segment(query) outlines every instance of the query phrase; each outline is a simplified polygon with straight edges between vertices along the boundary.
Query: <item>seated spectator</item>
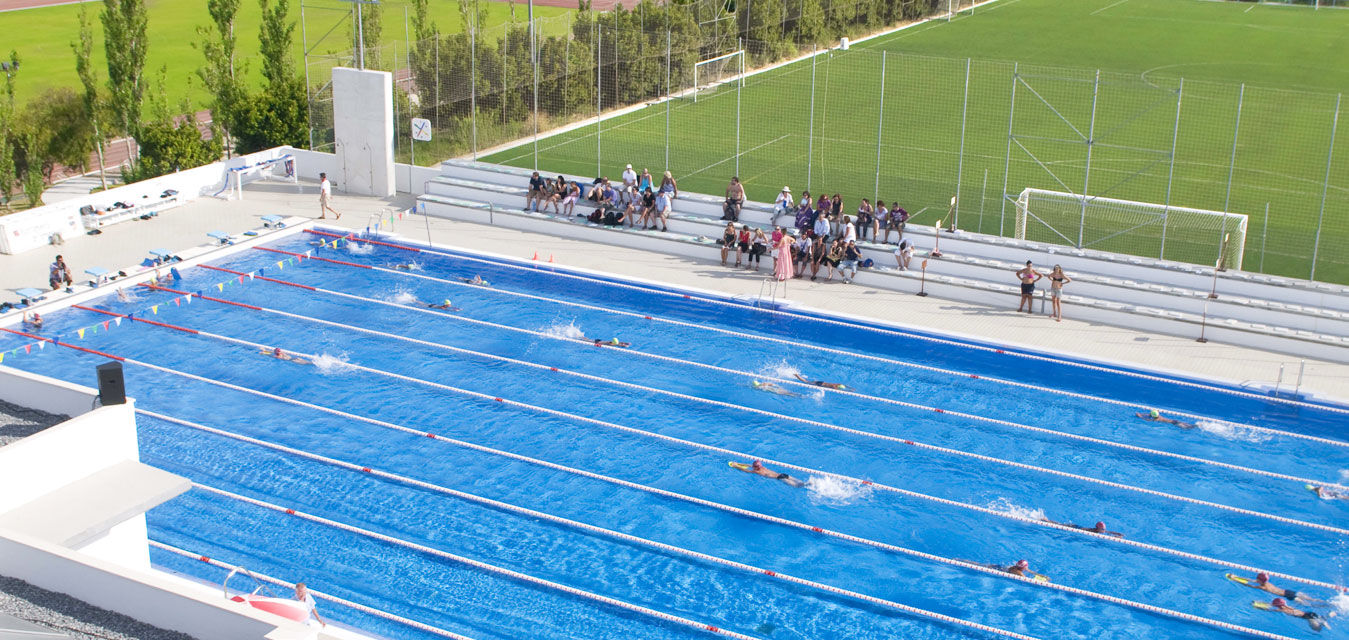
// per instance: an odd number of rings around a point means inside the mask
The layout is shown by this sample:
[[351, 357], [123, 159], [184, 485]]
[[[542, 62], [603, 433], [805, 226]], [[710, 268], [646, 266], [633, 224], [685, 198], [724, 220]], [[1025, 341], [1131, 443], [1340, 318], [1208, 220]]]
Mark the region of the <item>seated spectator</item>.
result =
[[637, 186], [637, 182], [638, 176], [629, 162], [626, 166], [622, 174], [622, 187], [621, 192], [624, 199], [626, 205], [631, 190]]
[[809, 259], [812, 271], [811, 280], [815, 281], [818, 275], [818, 271], [825, 260], [828, 252], [828, 246], [826, 243], [826, 236], [813, 236], [810, 252]]
[[534, 211], [538, 211], [538, 206], [544, 194], [544, 189], [546, 185], [545, 179], [540, 176], [539, 172], [534, 171], [529, 180], [529, 189], [526, 202], [525, 211], [530, 211], [532, 206]]
[[[726, 266], [729, 252], [735, 248], [737, 241], [737, 232], [733, 222], [728, 221], [726, 226], [723, 230], [723, 235], [720, 241], [721, 247], [721, 262], [722, 266]], [[736, 267], [740, 264], [738, 253], [737, 258]]]
[[857, 241], [857, 233], [856, 228], [851, 221], [850, 217], [845, 215], [842, 219], [841, 227], [838, 232], [839, 237], [844, 243]]
[[834, 224], [838, 223], [843, 215], [843, 202], [840, 194], [835, 193], [832, 197], [830, 203], [830, 222]]
[[73, 283], [69, 268], [61, 255], [57, 255], [49, 267], [49, 285], [53, 291], [60, 289], [63, 282], [69, 291]]
[[855, 234], [857, 239], [866, 239], [867, 233], [871, 228], [873, 224], [875, 211], [867, 198], [863, 198], [858, 209], [855, 225]]
[[[655, 217], [659, 218], [661, 225], [662, 232], [668, 231], [667, 226], [667, 222], [672, 206], [672, 196], [665, 192], [660, 192], [655, 199]], [[653, 218], [652, 225], [654, 229], [655, 220]]]
[[812, 229], [815, 213], [811, 206], [808, 193], [802, 200], [802, 203], [797, 207], [795, 222], [794, 226], [800, 236], [804, 234]]
[[644, 190], [641, 196], [640, 203], [640, 219], [643, 231], [655, 227], [656, 209], [656, 196], [649, 185]]
[[[827, 240], [831, 233], [831, 227], [827, 212], [827, 209], [816, 210], [816, 216], [813, 224], [812, 231], [815, 237], [823, 241]], [[826, 207], [828, 205], [826, 200]]]
[[637, 185], [640, 192], [644, 193], [648, 190], [653, 188], [653, 179], [647, 168], [644, 168], [642, 172]]
[[777, 198], [774, 204], [774, 209], [772, 218], [770, 222], [776, 225], [778, 216], [790, 214], [794, 204], [794, 199], [791, 193], [789, 186], [784, 186]]
[[746, 260], [746, 269], [750, 269], [752, 264], [753, 271], [758, 271], [761, 264], [761, 258], [769, 249], [768, 238], [765, 234], [762, 229], [756, 228], [753, 232], [750, 242], [750, 247], [748, 257]]
[[569, 217], [573, 215], [575, 203], [580, 196], [581, 190], [580, 184], [576, 182], [570, 182], [564, 184], [563, 192], [561, 201], [562, 207], [567, 210], [563, 214]]
[[888, 223], [889, 214], [889, 210], [883, 201], [878, 200], [876, 204], [876, 210], [873, 222], [872, 229], [871, 238], [875, 241], [879, 242], [881, 237], [880, 230], [885, 228]]
[[825, 282], [830, 281], [836, 268], [840, 266], [843, 256], [846, 244], [841, 238], [834, 240], [829, 246], [828, 250], [825, 256], [821, 261], [827, 268], [827, 274]]
[[786, 233], [780, 225], [775, 225], [770, 237], [770, 242], [769, 247], [772, 249], [773, 267], [774, 272], [777, 272], [777, 263], [779, 256], [778, 248], [782, 247], [782, 240]]
[[811, 239], [807, 233], [802, 233], [794, 242], [791, 248], [793, 264], [802, 266], [794, 275], [795, 278], [800, 278], [804, 276], [805, 270], [810, 261], [812, 243]]
[[722, 219], [734, 222], [738, 220], [745, 198], [745, 194], [743, 186], [737, 177], [732, 177], [725, 192], [726, 198], [724, 205], [724, 214]]
[[[748, 256], [750, 252], [752, 235], [748, 225], [742, 225], [741, 229], [737, 237], [737, 256], [736, 267], [740, 266], [742, 256]], [[745, 261], [748, 262], [748, 257]]]
[[855, 242], [849, 241], [844, 248], [840, 272], [843, 278], [845, 284], [850, 283], [856, 276], [858, 266], [858, 262], [862, 259], [862, 254]]
[[599, 202], [605, 190], [609, 189], [609, 180], [605, 177], [599, 177], [594, 180], [590, 189], [585, 192], [585, 198], [594, 202]]
[[559, 185], [550, 178], [546, 180], [541, 198], [542, 208], [546, 212], [548, 207], [552, 206], [555, 213], [559, 212], [558, 204], [560, 198]]
[[667, 194], [667, 197], [671, 199], [676, 199], [678, 196], [678, 190], [676, 181], [673, 178], [671, 172], [667, 170], [664, 172], [662, 181], [659, 189], [660, 193]]
[[827, 195], [822, 193], [816, 203], [815, 208], [815, 215], [817, 219], [820, 216], [830, 217], [832, 210], [832, 202]]
[[908, 270], [913, 257], [914, 249], [913, 243], [907, 239], [901, 239], [897, 247], [894, 252], [897, 262], [898, 267], [902, 271]]
[[903, 240], [903, 231], [909, 216], [908, 212], [894, 202], [890, 210], [889, 221], [885, 233], [883, 243], [889, 243], [889, 236], [892, 231], [896, 232], [897, 236], [896, 242]]

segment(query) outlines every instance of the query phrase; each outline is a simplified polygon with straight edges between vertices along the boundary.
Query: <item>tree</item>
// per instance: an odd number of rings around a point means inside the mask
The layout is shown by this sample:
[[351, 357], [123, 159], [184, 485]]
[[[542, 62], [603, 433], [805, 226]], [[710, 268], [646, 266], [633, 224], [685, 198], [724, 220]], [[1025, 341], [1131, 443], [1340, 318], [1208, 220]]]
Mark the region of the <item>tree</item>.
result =
[[15, 105], [15, 81], [20, 60], [16, 51], [11, 51], [9, 61], [5, 62], [4, 77], [4, 93], [0, 97], [0, 197], [5, 205], [9, 202], [11, 193], [16, 185], [17, 175], [15, 161], [15, 150], [17, 139]]
[[198, 27], [197, 31], [202, 37], [202, 42], [198, 45], [204, 56], [206, 64], [197, 72], [204, 85], [212, 94], [212, 120], [222, 128], [228, 136], [236, 129], [240, 105], [247, 99], [247, 92], [235, 64], [236, 37], [234, 30], [240, 0], [207, 0], [208, 12], [212, 20], [211, 27]]
[[365, 68], [376, 69], [381, 68], [383, 58], [381, 49], [383, 32], [382, 5], [378, 3], [362, 3], [358, 5], [353, 4], [353, 8], [360, 13], [359, 24], [354, 18], [351, 24], [352, 41], [356, 43], [359, 38], [358, 48], [363, 48], [365, 55]]
[[285, 145], [302, 148], [308, 145], [308, 98], [303, 79], [294, 78], [289, 81], [278, 85], [272, 85], [243, 104], [239, 110], [235, 141], [239, 153], [245, 154]]
[[[223, 149], [218, 136], [206, 141], [200, 132], [185, 100], [174, 108], [169, 105], [166, 92], [167, 80], [167, 70], [162, 67], [159, 73], [158, 91], [151, 96], [151, 108], [154, 118], [151, 122], [142, 126], [139, 140], [141, 152], [135, 164], [124, 171], [125, 183], [136, 182], [211, 163], [220, 159]], [[174, 111], [188, 115], [174, 117]]]
[[85, 117], [84, 97], [68, 87], [56, 89], [49, 89], [28, 104], [23, 111], [20, 121], [21, 146], [17, 159], [18, 171], [26, 183], [35, 174], [40, 182], [50, 182], [58, 165], [83, 169], [88, 163], [88, 156], [93, 150], [93, 137], [89, 119]]
[[294, 64], [291, 52], [295, 23], [288, 21], [289, 0], [278, 0], [273, 9], [269, 0], [259, 0], [262, 11], [262, 21], [259, 38], [263, 69], [263, 74], [267, 81], [269, 87], [283, 85], [295, 76]]
[[131, 137], [137, 137], [141, 123], [141, 110], [144, 91], [144, 67], [148, 43], [146, 34], [147, 26], [147, 16], [144, 0], [104, 0], [104, 9], [101, 15], [104, 32], [108, 74], [109, 103], [112, 111], [120, 122], [122, 132]]
[[88, 143], [97, 151], [99, 175], [103, 190], [108, 188], [104, 159], [103, 141], [103, 125], [106, 108], [105, 99], [100, 95], [97, 76], [91, 61], [93, 42], [92, 28], [89, 21], [87, 10], [82, 6], [80, 14], [79, 41], [70, 43], [76, 58], [76, 70], [83, 87], [83, 119], [87, 122], [89, 129]]

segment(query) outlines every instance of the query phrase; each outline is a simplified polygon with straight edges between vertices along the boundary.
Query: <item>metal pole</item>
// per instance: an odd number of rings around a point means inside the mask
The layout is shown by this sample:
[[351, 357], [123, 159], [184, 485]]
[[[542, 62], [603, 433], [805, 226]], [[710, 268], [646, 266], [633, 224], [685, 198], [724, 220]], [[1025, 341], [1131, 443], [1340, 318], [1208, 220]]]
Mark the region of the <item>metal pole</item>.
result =
[[[740, 58], [742, 62], [741, 68], [740, 79], [736, 84], [737, 95], [736, 96], [736, 125], [735, 176], [740, 176], [741, 145], [741, 105], [743, 81], [743, 61], [744, 57], [742, 52]], [[739, 50], [743, 51], [743, 39], [738, 39]]]
[[[670, 171], [670, 165], [669, 157], [670, 147], [670, 130], [672, 91], [671, 85], [672, 33], [667, 25], [667, 67], [666, 82], [667, 80], [665, 101], [666, 105], [665, 132], [665, 160], [664, 164], [665, 170]], [[666, 7], [667, 19], [668, 24], [668, 17], [669, 7]]]
[[313, 97], [310, 93], [310, 77], [308, 63], [308, 57], [309, 49], [307, 43], [307, 32], [303, 1], [300, 5], [302, 36], [302, 49], [304, 53], [305, 77], [306, 94], [307, 98], [308, 136], [309, 141], [308, 148], [314, 150], [313, 103]]
[[504, 126], [507, 122], [507, 98], [508, 94], [513, 93], [508, 85], [508, 71], [510, 66], [508, 57], [509, 43], [509, 25], [503, 26], [503, 37], [501, 41], [502, 65], [502, 74], [501, 72], [502, 86], [499, 101], [501, 117], [501, 124]]
[[1300, 364], [1297, 381], [1294, 394], [1295, 397], [1299, 396], [1300, 392], [1300, 388], [1305, 370], [1305, 359], [1300, 360]]
[[972, 61], [967, 57], [964, 91], [964, 99], [962, 109], [962, 126], [957, 177], [957, 192], [954, 207], [951, 228], [956, 228], [960, 207], [960, 196], [963, 177], [963, 166], [966, 132], [969, 84]]
[[1161, 239], [1161, 246], [1159, 252], [1159, 259], [1165, 259], [1165, 246], [1167, 226], [1172, 193], [1178, 133], [1181, 111], [1181, 104], [1183, 96], [1183, 79], [1181, 77], [1177, 92], [1177, 104], [1175, 120], [1173, 128], [1173, 144], [1171, 150], [1170, 164], [1166, 197], [1163, 213], [1163, 221]]
[[1268, 228], [1269, 202], [1267, 202], [1265, 206], [1264, 219], [1262, 230], [1261, 257], [1259, 269], [1259, 273], [1264, 273], [1263, 266], [1265, 255], [1265, 249], [1267, 240]]
[[1334, 149], [1335, 139], [1337, 133], [1338, 121], [1342, 99], [1342, 94], [1337, 94], [1336, 108], [1332, 123], [1332, 128], [1325, 175], [1325, 181], [1323, 185], [1323, 192], [1313, 252], [1310, 279], [1314, 280], [1318, 253], [1328, 189]]
[[476, 98], [476, 34], [478, 30], [477, 19], [476, 2], [475, 7], [473, 24], [470, 30], [470, 51], [471, 71], [470, 76], [471, 120], [472, 145], [473, 159], [477, 160], [478, 149], [476, 121], [477, 121]]
[[533, 70], [533, 100], [534, 138], [533, 143], [534, 169], [538, 170], [538, 159], [539, 111], [538, 102], [539, 80], [539, 65], [536, 28], [533, 12], [533, 0], [529, 0], [528, 8], [530, 24], [531, 52], [531, 59]]
[[876, 149], [876, 159], [875, 186], [873, 196], [873, 200], [878, 199], [879, 195], [880, 178], [881, 170], [882, 139], [884, 118], [884, 102], [886, 79], [886, 71], [887, 51], [882, 50], [882, 57], [880, 87], [880, 94], [878, 116], [878, 131]]
[[980, 209], [980, 218], [977, 229], [978, 233], [982, 233], [982, 222], [984, 218], [984, 209], [986, 198], [986, 192], [988, 173], [988, 169], [984, 169], [983, 183], [981, 188]]
[[597, 177], [602, 176], [602, 128], [601, 124], [602, 94], [602, 28], [598, 27], [597, 20], [596, 25], [597, 36], [596, 45], [597, 58], [596, 73], [596, 146]]
[[813, 136], [815, 105], [816, 87], [816, 60], [818, 56], [818, 44], [814, 44], [811, 57], [812, 63], [810, 102], [808, 133], [807, 179], [806, 191], [811, 188], [811, 183], [813, 160]]
[[1243, 82], [1240, 89], [1238, 104], [1238, 109], [1235, 122], [1233, 140], [1230, 157], [1229, 174], [1223, 211], [1225, 213], [1229, 213], [1230, 198], [1234, 173], [1236, 153], [1238, 144], [1240, 124], [1244, 101], [1244, 92], [1245, 86]]
[[1015, 105], [1016, 87], [1019, 80], [1019, 63], [1014, 63], [1013, 80], [1009, 110], [1009, 123], [1006, 150], [1005, 154], [1004, 181], [1001, 198], [1000, 209], [999, 236], [1004, 236], [1005, 209], [1010, 168], [1010, 151], [1013, 139], [1014, 111]]
[[436, 104], [434, 113], [436, 122], [435, 127], [439, 130], [441, 122], [439, 118], [439, 114], [441, 106], [440, 90], [441, 86], [441, 78], [439, 70], [439, 33], [435, 32], [434, 51], [435, 61], [434, 65], [435, 81], [435, 102]]
[[1091, 164], [1091, 159], [1094, 142], [1094, 130], [1096, 121], [1099, 93], [1100, 72], [1098, 68], [1095, 75], [1091, 121], [1087, 141], [1086, 164], [1084, 174], [1084, 186], [1081, 196], [1081, 215], [1077, 247], [1081, 249], [1084, 239], [1085, 223]]
[[361, 0], [356, 0], [355, 5], [357, 24], [357, 37], [358, 69], [365, 70], [365, 54], [364, 50], [365, 46], [363, 35], [362, 10], [362, 4]]

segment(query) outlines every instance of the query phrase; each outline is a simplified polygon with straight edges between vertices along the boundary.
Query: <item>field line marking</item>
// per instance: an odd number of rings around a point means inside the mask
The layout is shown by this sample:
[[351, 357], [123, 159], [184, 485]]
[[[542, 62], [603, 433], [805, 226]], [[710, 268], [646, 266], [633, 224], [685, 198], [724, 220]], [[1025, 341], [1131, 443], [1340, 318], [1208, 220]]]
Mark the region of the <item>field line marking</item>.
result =
[[1093, 16], [1104, 11], [1122, 4], [1130, 0], [1118, 0], [1118, 1], [1107, 6], [1099, 9], [1089, 14], [1089, 16]]
[[1253, 3], [1252, 2], [1251, 6], [1246, 9], [1243, 13], [1244, 14], [1249, 12], [1257, 6], [1257, 4]]
[[738, 157], [742, 157], [759, 149], [776, 143], [791, 136], [791, 134], [785, 134], [773, 140], [761, 144], [736, 154], [730, 156], [689, 173], [684, 174], [682, 177], [687, 178], [717, 166], [735, 159]]

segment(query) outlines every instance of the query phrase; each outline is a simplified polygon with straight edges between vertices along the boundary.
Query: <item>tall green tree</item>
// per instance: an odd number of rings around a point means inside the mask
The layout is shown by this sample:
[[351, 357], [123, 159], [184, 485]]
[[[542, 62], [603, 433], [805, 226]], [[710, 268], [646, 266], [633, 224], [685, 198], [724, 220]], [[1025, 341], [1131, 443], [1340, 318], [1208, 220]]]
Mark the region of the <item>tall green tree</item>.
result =
[[124, 134], [133, 138], [139, 133], [144, 87], [144, 67], [148, 48], [147, 29], [148, 19], [144, 0], [104, 0], [104, 8], [101, 14], [108, 71], [109, 104]]
[[15, 149], [17, 142], [17, 133], [15, 107], [15, 85], [20, 60], [16, 51], [11, 51], [9, 59], [6, 64], [7, 69], [0, 72], [4, 74], [4, 90], [0, 97], [0, 200], [0, 204], [8, 204], [12, 192], [16, 185], [17, 175], [15, 161]]
[[288, 20], [289, 0], [277, 0], [274, 7], [269, 0], [259, 0], [262, 11], [262, 20], [259, 37], [260, 51], [263, 67], [262, 72], [269, 86], [283, 84], [295, 77], [295, 67], [291, 52], [295, 23]]
[[381, 4], [375, 3], [363, 4], [359, 7], [360, 15], [359, 26], [354, 15], [351, 25], [353, 43], [358, 39], [365, 52], [365, 68], [372, 69], [383, 69], [383, 65], [385, 56], [382, 50], [383, 22], [383, 8]]
[[93, 34], [87, 10], [82, 6], [80, 14], [79, 41], [70, 43], [76, 59], [76, 70], [83, 88], [82, 98], [83, 110], [82, 116], [88, 125], [88, 145], [93, 147], [97, 154], [100, 181], [103, 189], [108, 189], [104, 156], [104, 123], [107, 106], [104, 98], [100, 93], [97, 73], [92, 64]]
[[[241, 0], [207, 0], [207, 9], [213, 23], [209, 26], [196, 29], [202, 38], [198, 46], [205, 58], [205, 65], [198, 70], [198, 75], [212, 95], [212, 120], [224, 130], [227, 140], [237, 126], [239, 108], [247, 93], [242, 77], [242, 72], [236, 68], [236, 45], [235, 24]], [[226, 143], [227, 152], [231, 145]]]
[[289, 0], [278, 0], [274, 6], [267, 0], [260, 0], [263, 16], [259, 36], [263, 69], [266, 85], [261, 92], [239, 103], [235, 123], [235, 143], [239, 153], [248, 153], [283, 145], [306, 147], [308, 139], [308, 95], [303, 79], [296, 76], [291, 47], [295, 25], [288, 17]]
[[219, 160], [223, 153], [220, 136], [204, 139], [186, 101], [172, 106], [167, 99], [167, 70], [161, 67], [158, 76], [157, 90], [150, 97], [151, 121], [143, 125], [140, 138], [141, 154], [133, 166], [124, 171], [125, 181], [130, 183], [200, 166]]

